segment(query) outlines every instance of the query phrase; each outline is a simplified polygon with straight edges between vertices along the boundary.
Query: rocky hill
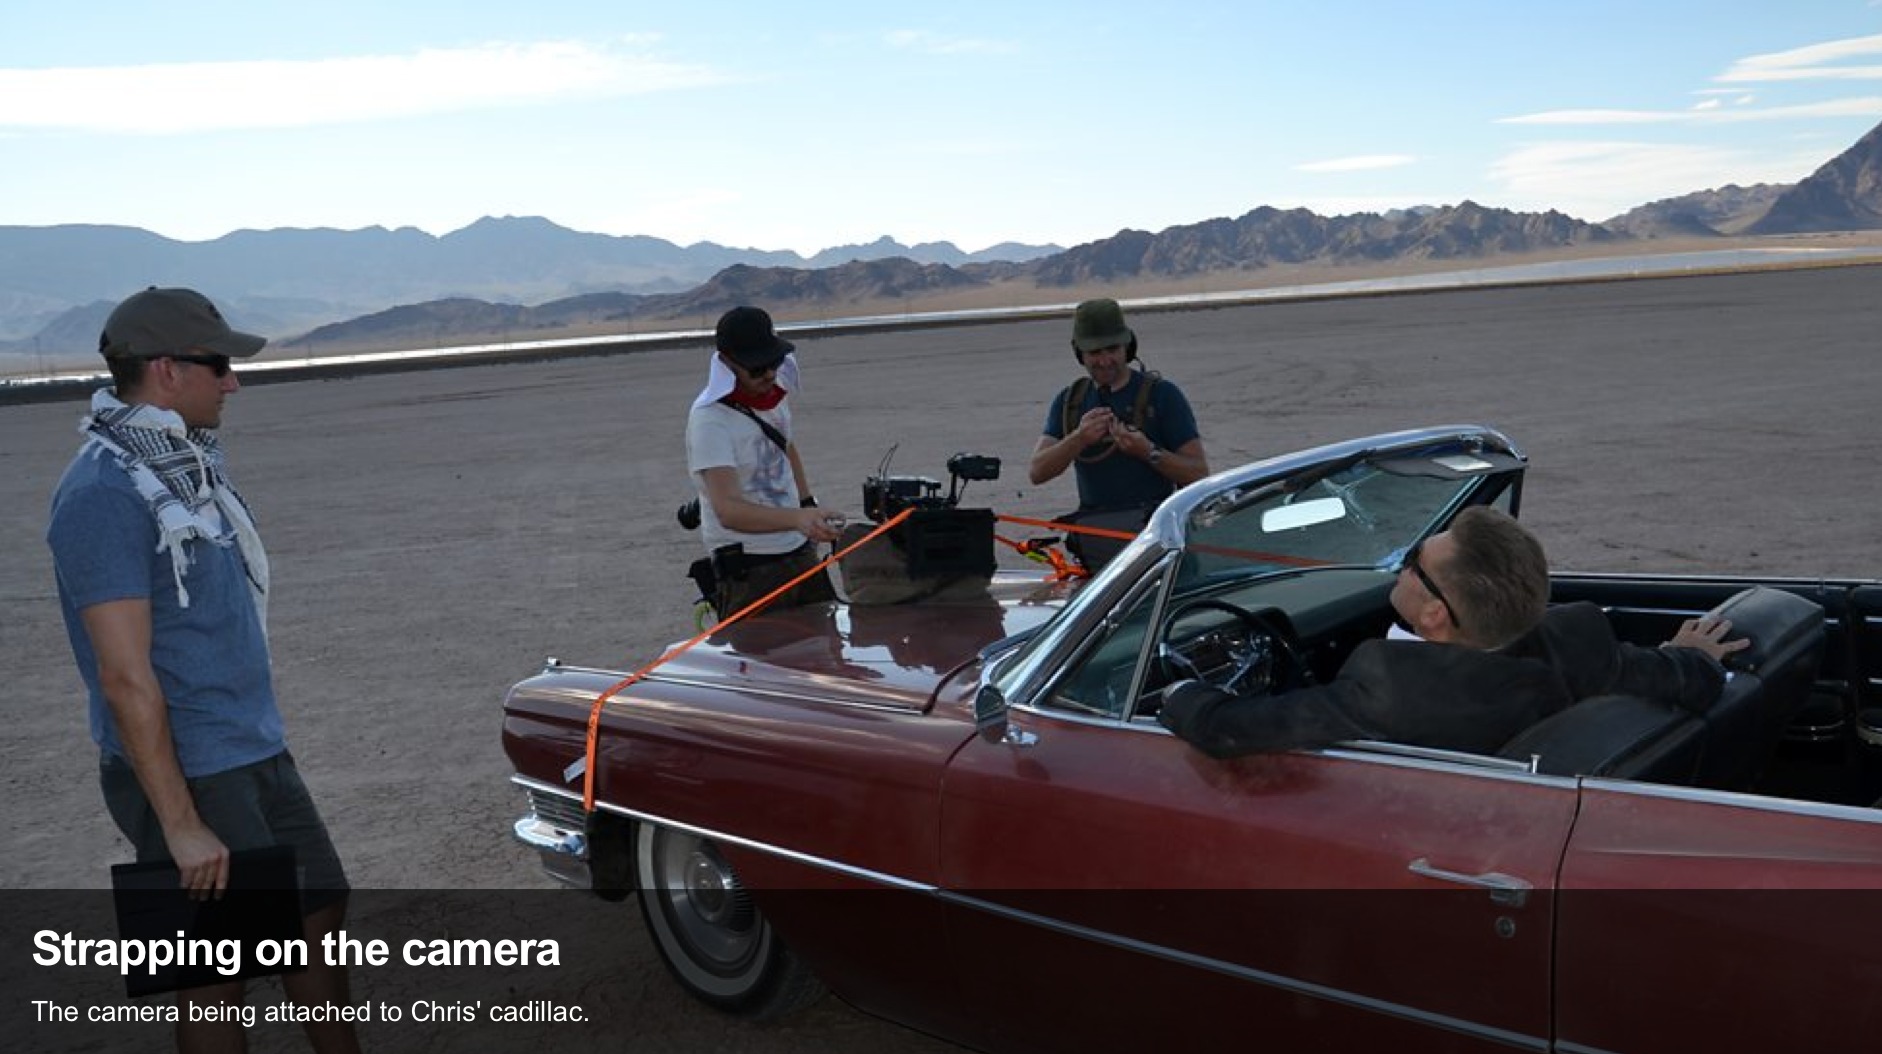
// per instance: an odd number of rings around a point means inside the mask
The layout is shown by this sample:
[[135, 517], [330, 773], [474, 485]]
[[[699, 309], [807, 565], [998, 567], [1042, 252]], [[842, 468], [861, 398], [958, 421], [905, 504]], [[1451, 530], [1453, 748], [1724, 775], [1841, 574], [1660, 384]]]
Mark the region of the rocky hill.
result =
[[1776, 200], [1792, 187], [1788, 184], [1758, 184], [1748, 187], [1731, 185], [1652, 202], [1603, 222], [1604, 227], [1639, 238], [1702, 237], [1739, 234], [1765, 215]]
[[1258, 208], [1237, 219], [1218, 219], [1170, 228], [1156, 234], [1128, 230], [1102, 241], [1079, 246], [1017, 269], [1043, 286], [1077, 286], [1129, 278], [1180, 277], [1213, 272], [1259, 269], [1278, 264], [1349, 263], [1390, 260], [1465, 259], [1497, 253], [1515, 253], [1612, 240], [1624, 236], [1553, 211], [1538, 214], [1486, 208], [1468, 201], [1456, 206], [1325, 218], [1305, 209]]
[[1882, 229], [1882, 125], [1878, 125], [1858, 142], [1776, 199], [1764, 216], [1746, 228], [1749, 234], [1771, 234]]
[[978, 275], [944, 265], [895, 258], [851, 262], [829, 268], [763, 268], [736, 264], [685, 293], [644, 295], [613, 293], [565, 298], [530, 307], [459, 298], [397, 308], [322, 327], [285, 342], [283, 346], [316, 352], [324, 345], [406, 347], [460, 343], [475, 339], [521, 340], [549, 334], [647, 322], [672, 322], [708, 328], [724, 310], [742, 303], [763, 303], [778, 309], [815, 305], [841, 311], [845, 305], [866, 305], [986, 285], [988, 265], [963, 265], [983, 272]]
[[965, 263], [958, 267], [903, 259], [857, 261], [820, 269], [735, 265], [686, 293], [555, 301], [532, 308], [491, 305], [485, 312], [462, 300], [389, 311], [314, 330], [288, 346], [316, 349], [322, 345], [412, 347], [473, 333], [480, 322], [513, 339], [565, 329], [675, 321], [705, 328], [725, 309], [741, 303], [761, 303], [780, 313], [876, 306], [1003, 283], [1045, 289], [1176, 278], [1289, 264], [1425, 259], [1458, 260], [1615, 240], [1627, 237], [1557, 213], [1519, 213], [1466, 203], [1456, 206], [1328, 218], [1303, 210], [1257, 209], [1242, 217], [1173, 227], [1157, 233], [1130, 230], [1031, 262]]
[[808, 259], [794, 252], [730, 248], [706, 241], [685, 247], [645, 235], [620, 237], [572, 231], [539, 217], [484, 218], [439, 238], [415, 229], [239, 231], [208, 242], [180, 242], [134, 228], [100, 226], [0, 227], [0, 347], [27, 348], [36, 337], [42, 346], [69, 347], [69, 332], [97, 332], [97, 302], [111, 304], [144, 284], [188, 284], [214, 291], [220, 306], [260, 333], [296, 333], [326, 323], [416, 302], [461, 299], [534, 303], [595, 293], [683, 293], [732, 266], [821, 267], [853, 261], [898, 257], [950, 265], [1038, 258], [1060, 248], [1007, 243], [970, 254], [945, 241], [906, 246], [886, 237], [867, 244], [829, 248]]

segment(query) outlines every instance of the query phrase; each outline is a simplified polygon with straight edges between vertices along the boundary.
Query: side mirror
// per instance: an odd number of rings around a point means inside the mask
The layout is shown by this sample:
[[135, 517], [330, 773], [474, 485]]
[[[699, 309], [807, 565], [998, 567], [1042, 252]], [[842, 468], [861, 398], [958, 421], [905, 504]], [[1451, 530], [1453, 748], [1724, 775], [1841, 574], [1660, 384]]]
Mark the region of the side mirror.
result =
[[1003, 733], [1007, 724], [1007, 704], [1002, 693], [990, 684], [982, 684], [975, 697], [974, 712], [976, 731], [983, 735], [991, 735]]

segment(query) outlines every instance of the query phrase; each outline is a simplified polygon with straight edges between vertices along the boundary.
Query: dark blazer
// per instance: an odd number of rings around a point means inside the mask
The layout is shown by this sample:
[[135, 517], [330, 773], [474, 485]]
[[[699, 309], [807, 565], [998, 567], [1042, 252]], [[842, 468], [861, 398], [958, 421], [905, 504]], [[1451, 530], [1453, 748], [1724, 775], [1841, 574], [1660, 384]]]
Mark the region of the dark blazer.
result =
[[1333, 682], [1271, 696], [1239, 697], [1199, 682], [1187, 682], [1168, 691], [1158, 721], [1209, 755], [1222, 758], [1267, 751], [1323, 746], [1343, 740], [1370, 739], [1477, 753], [1494, 753], [1524, 728], [1581, 699], [1604, 694], [1635, 694], [1702, 712], [1717, 700], [1723, 684], [1723, 669], [1706, 653], [1687, 648], [1644, 648], [1617, 641], [1604, 612], [1592, 603], [1577, 603], [1551, 608], [1536, 628], [1513, 644], [1495, 651], [1420, 641], [1370, 640], [1354, 649]]
[[1618, 641], [1604, 611], [1594, 603], [1580, 602], [1550, 608], [1536, 630], [1503, 649], [1504, 653], [1543, 661], [1561, 673], [1575, 701], [1599, 695], [1616, 694], [1634, 695], [1672, 704], [1702, 715], [1718, 700], [1724, 684], [1724, 668], [1705, 652], [1690, 648], [1646, 648]]
[[1221, 758], [1294, 748], [1323, 746], [1343, 740], [1371, 739], [1460, 751], [1492, 753], [1523, 729], [1573, 701], [1557, 672], [1541, 661], [1457, 645], [1416, 641], [1368, 640], [1354, 649], [1333, 682], [1269, 696], [1239, 697], [1200, 682], [1187, 682], [1167, 692], [1157, 720], [1208, 755]]

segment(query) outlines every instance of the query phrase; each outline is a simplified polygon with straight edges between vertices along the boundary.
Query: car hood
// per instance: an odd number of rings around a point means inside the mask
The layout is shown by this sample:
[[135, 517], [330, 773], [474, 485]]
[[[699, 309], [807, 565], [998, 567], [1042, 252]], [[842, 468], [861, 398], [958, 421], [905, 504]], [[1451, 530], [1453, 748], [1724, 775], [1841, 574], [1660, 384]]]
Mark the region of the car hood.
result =
[[724, 629], [662, 666], [653, 679], [797, 694], [833, 703], [852, 702], [917, 710], [926, 708], [939, 686], [989, 644], [1034, 629], [1057, 612], [1076, 587], [1075, 583], [1049, 583], [1039, 576], [1003, 571], [978, 595], [964, 599], [931, 600], [891, 605], [824, 604], [756, 614]]

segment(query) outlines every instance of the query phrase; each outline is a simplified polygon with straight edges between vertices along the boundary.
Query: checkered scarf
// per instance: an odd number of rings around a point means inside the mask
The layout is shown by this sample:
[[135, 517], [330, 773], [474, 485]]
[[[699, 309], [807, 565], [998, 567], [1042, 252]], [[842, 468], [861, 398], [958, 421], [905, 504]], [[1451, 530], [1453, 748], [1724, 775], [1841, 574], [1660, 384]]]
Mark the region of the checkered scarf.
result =
[[[123, 404], [108, 388], [94, 392], [90, 413], [80, 421], [79, 431], [87, 440], [81, 452], [114, 456], [149, 506], [158, 526], [158, 550], [169, 552], [181, 607], [190, 606], [184, 575], [191, 562], [187, 544], [196, 539], [227, 546], [231, 534], [241, 553], [262, 626], [266, 627], [266, 597], [269, 578], [268, 563], [252, 514], [226, 476], [221, 445], [212, 430], [187, 428], [178, 413], [152, 406]], [[211, 513], [220, 511], [220, 526]]]

